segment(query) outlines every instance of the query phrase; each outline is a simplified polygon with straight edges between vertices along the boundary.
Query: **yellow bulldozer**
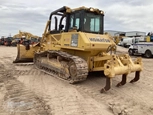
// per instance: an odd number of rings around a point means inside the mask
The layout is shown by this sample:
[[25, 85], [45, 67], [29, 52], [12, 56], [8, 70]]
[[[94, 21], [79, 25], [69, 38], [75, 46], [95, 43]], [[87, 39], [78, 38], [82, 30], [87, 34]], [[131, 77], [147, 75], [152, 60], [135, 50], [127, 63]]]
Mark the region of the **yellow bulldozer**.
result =
[[16, 44], [20, 42], [22, 45], [22, 42], [26, 41], [24, 40], [29, 40], [31, 44], [33, 44], [37, 42], [38, 42], [38, 41], [40, 37], [32, 34], [28, 32], [23, 32], [19, 30], [19, 33], [13, 36], [12, 45], [14, 46], [18, 45]]
[[101, 89], [101, 93], [107, 91], [111, 88], [112, 80], [116, 75], [122, 75], [122, 80], [117, 85], [118, 87], [124, 85], [127, 81], [127, 75], [130, 73], [135, 72], [135, 77], [130, 82], [132, 83], [138, 81], [140, 77], [140, 73], [142, 70], [142, 62], [141, 58], [138, 58], [134, 61], [130, 58], [128, 54], [117, 55], [115, 54], [116, 50], [116, 45], [112, 39], [108, 34], [104, 34], [104, 12], [96, 8], [92, 8], [80, 7], [73, 9], [68, 7], [64, 6], [56, 10], [51, 13], [47, 22], [42, 38], [40, 42], [34, 45], [27, 44], [27, 45], [18, 44], [17, 49], [18, 47], [18, 54], [16, 59], [13, 63], [26, 62], [33, 61], [36, 68], [38, 68], [43, 71], [54, 76], [59, 77], [70, 82], [70, 83], [74, 83], [86, 80], [89, 72], [94, 72], [103, 71], [106, 78], [106, 85]]

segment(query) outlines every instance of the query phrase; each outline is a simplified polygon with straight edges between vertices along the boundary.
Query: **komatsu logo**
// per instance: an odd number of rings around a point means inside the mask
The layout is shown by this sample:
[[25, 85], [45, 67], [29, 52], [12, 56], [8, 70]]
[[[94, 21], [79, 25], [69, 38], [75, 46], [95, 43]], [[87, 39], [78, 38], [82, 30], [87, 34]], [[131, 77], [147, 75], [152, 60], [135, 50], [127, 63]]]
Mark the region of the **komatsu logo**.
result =
[[90, 38], [89, 37], [90, 41], [97, 42], [110, 42], [110, 40], [109, 39], [101, 38]]

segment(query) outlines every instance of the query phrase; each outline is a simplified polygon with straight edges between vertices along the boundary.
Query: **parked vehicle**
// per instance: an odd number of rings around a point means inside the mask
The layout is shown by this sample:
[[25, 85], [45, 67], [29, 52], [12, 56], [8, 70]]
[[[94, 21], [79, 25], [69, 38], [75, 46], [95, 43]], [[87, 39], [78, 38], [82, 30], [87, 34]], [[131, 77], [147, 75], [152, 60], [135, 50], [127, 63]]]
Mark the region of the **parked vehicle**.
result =
[[13, 46], [17, 46], [18, 43], [23, 44], [24, 44], [24, 41], [25, 43], [28, 39], [30, 42], [30, 44], [34, 44], [39, 42], [39, 36], [34, 35], [28, 32], [23, 32], [19, 31], [19, 33], [13, 36], [12, 44]]
[[121, 40], [118, 45], [126, 47], [130, 47], [130, 45], [138, 42], [139, 41], [135, 38], [127, 37], [122, 37]]
[[12, 46], [17, 46], [17, 42], [18, 44], [20, 40], [20, 38], [13, 38], [12, 42], [11, 43]]
[[128, 51], [129, 53], [129, 55], [138, 55], [138, 54], [143, 56], [147, 58], [148, 58], [152, 57], [153, 53], [153, 42], [138, 42], [140, 43], [133, 44], [130, 46]]
[[6, 37], [8, 38], [4, 38], [4, 45], [7, 46], [11, 46], [12, 38], [13, 37]]
[[0, 45], [4, 45], [4, 38], [1, 38], [0, 41]]
[[135, 44], [139, 42], [145, 42], [146, 40], [145, 36], [140, 36], [142, 37], [122, 37], [122, 38], [118, 45], [126, 47], [129, 47], [133, 44]]

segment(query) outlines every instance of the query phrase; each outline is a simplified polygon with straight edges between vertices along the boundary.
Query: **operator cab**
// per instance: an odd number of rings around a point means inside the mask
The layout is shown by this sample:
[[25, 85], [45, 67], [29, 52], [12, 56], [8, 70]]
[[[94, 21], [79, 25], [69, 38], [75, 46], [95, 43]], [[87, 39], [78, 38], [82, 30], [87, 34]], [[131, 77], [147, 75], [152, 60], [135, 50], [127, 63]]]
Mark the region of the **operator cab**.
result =
[[[103, 18], [104, 16], [103, 11], [101, 11], [97, 9], [81, 7], [77, 9], [69, 9], [69, 8], [64, 6], [64, 7], [61, 8], [51, 13], [49, 20], [52, 20], [48, 28], [51, 34], [63, 32], [76, 31], [78, 32], [79, 31], [83, 32], [99, 34], [103, 34]], [[54, 21], [53, 19], [54, 16]]]

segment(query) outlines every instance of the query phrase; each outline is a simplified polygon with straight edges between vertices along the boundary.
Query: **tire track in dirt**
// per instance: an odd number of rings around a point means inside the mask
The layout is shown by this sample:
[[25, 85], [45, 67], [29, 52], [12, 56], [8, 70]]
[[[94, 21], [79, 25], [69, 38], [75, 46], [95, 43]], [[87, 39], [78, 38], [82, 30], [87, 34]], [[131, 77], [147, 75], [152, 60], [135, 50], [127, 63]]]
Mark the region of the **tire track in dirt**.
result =
[[[153, 111], [153, 108], [151, 108], [153, 104], [151, 100], [152, 98], [152, 87], [151, 80], [152, 82], [152, 77], [151, 77], [153, 73], [151, 69], [152, 67], [152, 59], [143, 59], [145, 69], [141, 74], [142, 77], [139, 79], [141, 80], [134, 84], [127, 83], [124, 87], [117, 88], [113, 85], [116, 84], [120, 81], [121, 77], [117, 77], [113, 79], [113, 84], [112, 89], [108, 92], [104, 94], [100, 94], [99, 92], [101, 88], [105, 85], [105, 79], [101, 78], [88, 78], [87, 81], [74, 85], [67, 85], [58, 79], [54, 78], [49, 79], [52, 77], [44, 73], [34, 69], [32, 65], [28, 65], [28, 66], [20, 64], [13, 67], [11, 68], [15, 68], [21, 72], [17, 73], [18, 79], [22, 78], [21, 80], [24, 78], [23, 82], [27, 82], [30, 86], [32, 92], [36, 90], [36, 94], [42, 97], [41, 99], [45, 100], [45, 103], [51, 107], [51, 113], [54, 114], [70, 114], [73, 112], [77, 115], [77, 114], [81, 115], [88, 114], [92, 113], [92, 115], [99, 114], [97, 115], [101, 114], [106, 113], [99, 109], [104, 107], [101, 104], [109, 105], [111, 110], [112, 110], [115, 115], [141, 115], [139, 114], [151, 115], [153, 114], [152, 109]], [[129, 75], [128, 79], [132, 79], [134, 77], [133, 74]], [[4, 60], [8, 63], [10, 63], [8, 58]], [[41, 83], [38, 86], [34, 83], [39, 82]], [[43, 90], [39, 90], [41, 86], [42, 88], [43, 86]], [[27, 72], [23, 71], [27, 69]], [[48, 93], [52, 93], [49, 96]], [[51, 84], [52, 85], [47, 85], [47, 84]], [[106, 108], [103, 109], [106, 110]], [[33, 81], [31, 82], [28, 81]], [[71, 111], [69, 112], [66, 111]]]
[[107, 111], [106, 112], [107, 106], [96, 101], [92, 98], [85, 94], [83, 95], [78, 92], [74, 87], [66, 82], [63, 81], [44, 73], [45, 72], [40, 72], [40, 70], [34, 68], [29, 70], [26, 70], [24, 71], [16, 68], [16, 66], [18, 66], [19, 69], [21, 67], [19, 66], [27, 66], [31, 67], [31, 65], [24, 64], [15, 65], [16, 71], [18, 71], [15, 75], [18, 76], [18, 79], [25, 84], [26, 84], [30, 87], [32, 91], [35, 91], [37, 95], [41, 96], [45, 101], [47, 105], [50, 105], [52, 111], [51, 112], [52, 114], [59, 115], [86, 115], [84, 114], [93, 115], [103, 115], [103, 113], [107, 113], [107, 115], [112, 115], [112, 114], [109, 110]]
[[[152, 101], [150, 101], [150, 99], [152, 96], [152, 94], [149, 94], [149, 95], [145, 93], [145, 94], [142, 92], [147, 92], [149, 93], [147, 89], [139, 90], [137, 92], [137, 89], [142, 89], [141, 84], [140, 82], [135, 84], [131, 84], [129, 83], [126, 85], [120, 88], [117, 88], [113, 86], [111, 90], [104, 94], [100, 94], [98, 90], [99, 89], [101, 89], [100, 85], [103, 84], [103, 81], [99, 79], [91, 79], [85, 82], [85, 83], [80, 85], [79, 83], [77, 86], [79, 91], [84, 92], [85, 92], [92, 97], [94, 97], [97, 101], [111, 105], [110, 106], [110, 107], [114, 113], [114, 114], [118, 115], [119, 114], [130, 114], [135, 115], [140, 113], [142, 114], [146, 114], [146, 113], [151, 115], [153, 114], [153, 110], [151, 106], [149, 105], [153, 105]], [[120, 82], [118, 81], [117, 81], [113, 80], [113, 84]], [[145, 98], [147, 96], [150, 98]], [[135, 90], [132, 89], [134, 88]], [[147, 85], [146, 87], [148, 87]]]
[[[111, 101], [114, 101], [113, 103], [111, 102], [111, 107], [116, 114], [119, 113], [124, 110], [123, 108], [125, 108], [125, 110], [127, 113], [130, 113], [134, 115], [142, 113], [141, 114], [153, 115], [153, 101], [149, 100], [152, 99], [153, 91], [152, 87], [153, 87], [152, 83], [149, 81], [152, 81], [153, 80], [152, 76], [153, 72], [151, 71], [145, 71], [152, 67], [152, 60], [148, 60], [148, 58], [147, 61], [148, 63], [145, 62], [146, 60], [144, 59], [143, 58], [144, 68], [148, 68], [146, 69], [145, 69], [141, 72], [140, 79], [137, 83], [132, 84], [128, 83], [124, 86], [120, 88], [114, 88], [116, 87], [112, 86], [113, 89], [109, 95], [111, 95], [111, 97], [107, 98], [103, 98], [103, 100], [111, 100], [111, 98], [115, 98]], [[113, 84], [117, 84], [121, 79], [121, 77], [115, 77], [117, 78], [113, 79]], [[129, 75], [128, 76], [128, 81], [130, 78], [130, 80], [134, 78], [134, 73]], [[99, 81], [98, 85], [101, 85], [100, 80], [97, 80], [98, 83]], [[93, 89], [94, 92], [97, 89]], [[95, 95], [92, 96], [95, 97]], [[109, 103], [109, 102], [110, 101], [106, 102]], [[121, 96], [118, 96], [119, 95]], [[117, 100], [119, 101], [116, 101]]]
[[25, 87], [23, 83], [20, 82], [13, 77], [11, 75], [10, 71], [3, 66], [3, 64], [0, 64], [1, 65], [0, 72], [0, 91], [3, 92], [3, 98], [0, 98], [0, 102], [3, 103], [1, 107], [0, 105], [0, 114], [14, 114], [14, 115], [18, 114], [35, 115], [35, 114], [40, 115], [50, 115], [50, 110], [49, 106], [42, 102], [44, 101], [41, 99], [34, 93]]
[[[124, 88], [115, 88], [113, 85], [111, 91], [106, 93], [107, 94], [100, 94], [99, 90], [102, 88], [101, 85], [106, 83], [105, 82], [104, 80], [94, 79], [96, 80], [92, 80], [88, 79], [90, 80], [84, 82], [74, 86], [80, 93], [81, 91], [81, 95], [85, 96], [91, 99], [92, 98], [96, 99], [97, 102], [105, 103], [105, 104], [109, 105], [111, 110], [115, 113], [113, 114], [140, 114], [136, 112], [138, 111], [137, 110], [141, 111], [141, 113], [145, 114], [147, 110], [148, 111], [151, 113], [153, 113], [151, 108], [148, 106], [153, 103], [151, 102], [149, 103], [147, 99], [141, 100], [145, 97], [144, 95], [140, 96], [139, 94], [143, 93], [140, 91], [142, 90], [137, 91], [137, 93], [133, 92], [135, 91], [130, 89], [134, 88], [135, 90], [137, 89], [141, 89], [142, 87], [139, 85], [137, 85], [138, 83], [134, 84], [126, 83], [128, 84], [122, 87]], [[66, 107], [70, 109], [71, 111], [71, 106], [68, 105], [64, 107], [63, 105], [59, 105], [59, 103], [62, 103], [64, 99], [65, 95], [65, 92], [63, 92], [59, 91], [60, 95], [59, 97], [54, 95], [56, 97], [49, 96], [52, 102], [51, 104], [49, 100], [50, 105], [52, 105], [52, 113], [60, 114], [64, 111], [66, 111], [67, 110], [59, 109], [60, 108], [60, 107], [66, 109]], [[41, 74], [38, 72], [40, 71], [36, 69], [32, 69], [31, 72], [27, 72], [29, 73], [28, 75], [36, 75], [38, 79], [38, 77], [39, 75], [44, 75], [46, 74], [42, 72]], [[147, 92], [147, 90], [150, 86], [146, 84], [148, 83], [145, 81], [145, 84], [143, 84], [144, 81], [142, 81], [142, 83], [139, 81], [139, 84], [145, 85], [145, 89], [143, 89], [143, 92]], [[116, 77], [118, 78], [113, 79], [113, 84], [117, 84], [121, 79], [121, 77]], [[76, 105], [79, 107], [81, 106], [79, 105], [89, 105], [84, 103], [78, 104], [80, 103], [75, 104], [72, 100], [72, 105], [74, 104], [76, 106], [73, 108], [77, 109]], [[134, 78], [134, 74], [130, 74], [132, 75], [129, 75], [128, 79], [130, 79]], [[76, 115], [77, 114], [85, 114], [85, 113], [86, 108], [82, 113], [77, 111]], [[95, 109], [90, 113], [94, 113], [96, 114], [94, 110], [97, 110], [93, 107]], [[70, 103], [71, 103], [71, 101], [68, 100], [65, 102]], [[41, 79], [41, 81], [43, 81], [42, 77], [40, 77]], [[78, 102], [81, 101], [82, 103], [82, 100], [78, 100]], [[22, 74], [20, 72], [19, 75], [20, 75]], [[22, 75], [26, 75], [25, 73]], [[59, 108], [55, 108], [55, 107], [59, 107]], [[45, 84], [44, 82], [43, 84]], [[125, 91], [124, 89], [125, 87]], [[128, 89], [128, 93], [127, 91]], [[57, 95], [59, 95], [58, 93]], [[63, 93], [64, 95], [62, 95]], [[46, 100], [48, 100], [47, 98]], [[74, 100], [76, 100], [75, 98]], [[87, 83], [88, 82], [90, 83]], [[40, 92], [41, 94], [41, 91]], [[146, 106], [148, 107], [145, 107]], [[91, 108], [90, 109], [91, 111]]]

